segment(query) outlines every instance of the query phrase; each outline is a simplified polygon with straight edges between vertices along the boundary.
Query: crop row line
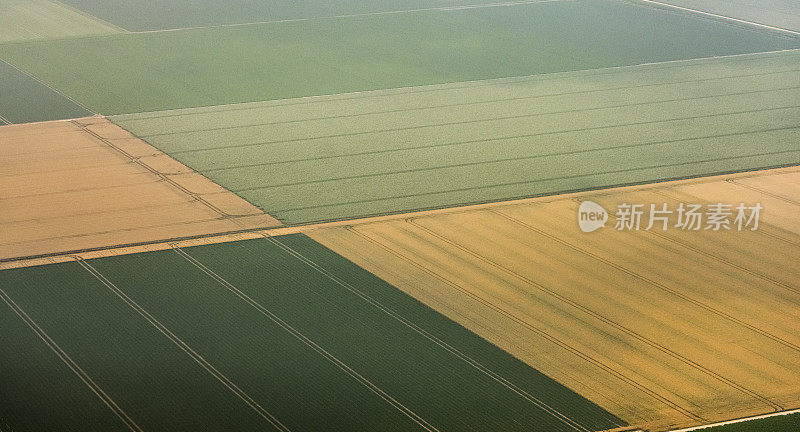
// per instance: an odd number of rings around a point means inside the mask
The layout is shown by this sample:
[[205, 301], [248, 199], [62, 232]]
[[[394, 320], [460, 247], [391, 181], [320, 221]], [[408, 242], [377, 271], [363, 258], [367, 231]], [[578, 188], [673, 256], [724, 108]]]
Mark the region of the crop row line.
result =
[[[749, 158], [761, 156], [768, 156], [795, 153], [800, 153], [800, 150], [782, 150], [771, 152], [764, 152], [745, 155], [699, 160], [669, 164], [661, 164], [645, 166], [631, 169], [630, 168], [572, 175], [551, 177], [542, 179], [534, 179], [477, 186], [398, 195], [394, 196], [312, 205], [280, 209], [271, 209], [271, 213], [282, 213], [328, 207], [359, 204], [440, 194], [447, 193], [464, 192], [501, 187], [532, 184], [556, 180], [564, 180], [610, 174], [615, 174], [689, 165]], [[519, 199], [558, 193], [567, 193], [609, 188], [655, 182], [699, 177], [701, 175], [690, 175], [667, 178], [659, 178], [634, 182], [607, 184], [577, 189], [560, 190], [555, 192], [537, 193], [503, 198], [503, 200]], [[787, 166], [795, 166], [796, 162], [788, 164], [774, 165], [766, 167], [757, 167], [748, 170], [775, 168]], [[701, 176], [712, 176], [741, 171], [739, 170], [705, 173]], [[466, 205], [492, 201], [491, 200], [461, 203], [458, 205]], [[791, 129], [800, 129], [799, 127]]]
[[[364, 151], [326, 156], [285, 160], [250, 164], [245, 164], [226, 167], [199, 169], [203, 173], [231, 170], [254, 167], [279, 165], [302, 162], [337, 159], [342, 158], [428, 149], [436, 149], [481, 143], [485, 143], [572, 133], [604, 130], [682, 121], [689, 121], [697, 119], [763, 113], [800, 108], [800, 106], [788, 106], [762, 109], [730, 112], [687, 117], [682, 117], [620, 124], [586, 127], [582, 128], [564, 129], [553, 131], [511, 135], [450, 142], [434, 144]], [[559, 155], [609, 149], [620, 148], [619, 146], [611, 146], [592, 149], [579, 150], [549, 154], [543, 154], [539, 156]], [[634, 146], [665, 143], [670, 141], [659, 141], [628, 144], [624, 146]], [[688, 137], [683, 139], [692, 139], [715, 138], [723, 135], [703, 135], [695, 137]], [[772, 129], [761, 129], [742, 133], [754, 133], [767, 131]], [[201, 151], [187, 151], [195, 154]], [[776, 89], [776, 91], [787, 89]], [[174, 152], [178, 153], [188, 153], [186, 152]], [[800, 87], [791, 87], [795, 89]]]
[[374, 307], [424, 338], [453, 355], [471, 367], [554, 417], [576, 431], [589, 432], [585, 427], [533, 395], [526, 391], [471, 357], [446, 342], [357, 288], [336, 276], [309, 258], [272, 236], [261, 234], [268, 240], [286, 253], [323, 275], [323, 276]]
[[88, 375], [40, 326], [0, 287], [0, 297], [12, 310], [58, 357], [110, 410], [124, 423], [127, 428], [133, 432], [143, 432], [132, 418]]
[[350, 232], [384, 250], [437, 279], [487, 308], [533, 332], [548, 341], [560, 347], [595, 366], [665, 405], [671, 409], [689, 418], [699, 421], [706, 421], [704, 419], [666, 397], [655, 392], [614, 368], [552, 335], [545, 330], [534, 325], [488, 300], [474, 293], [468, 289], [422, 264], [413, 258], [378, 240], [362, 232], [355, 226], [345, 227]]
[[751, 390], [681, 354], [621, 324], [616, 321], [601, 314], [515, 271], [486, 257], [435, 231], [416, 222], [413, 217], [405, 220], [413, 226], [425, 232], [444, 243], [449, 245], [526, 284], [590, 316], [667, 355], [708, 376], [713, 378], [778, 410], [783, 410], [781, 406], [769, 399]]
[[435, 432], [439, 430], [405, 405], [397, 400], [371, 381], [353, 369], [324, 348], [306, 336], [301, 332], [242, 291], [234, 285], [174, 244], [172, 249], [179, 255], [249, 305], [308, 347], [322, 356], [338, 368], [414, 422], [424, 429], [430, 432]]
[[[697, 306], [727, 320], [768, 338], [785, 346], [790, 349], [800, 352], [800, 347], [755, 325], [750, 324], [708, 304], [682, 293], [626, 267], [616, 263], [590, 251], [558, 237], [509, 215], [498, 209], [486, 209], [486, 211], [498, 215], [515, 224], [552, 240], [582, 254], [633, 277], [645, 283]], [[663, 239], [659, 233], [652, 231], [646, 231]]]

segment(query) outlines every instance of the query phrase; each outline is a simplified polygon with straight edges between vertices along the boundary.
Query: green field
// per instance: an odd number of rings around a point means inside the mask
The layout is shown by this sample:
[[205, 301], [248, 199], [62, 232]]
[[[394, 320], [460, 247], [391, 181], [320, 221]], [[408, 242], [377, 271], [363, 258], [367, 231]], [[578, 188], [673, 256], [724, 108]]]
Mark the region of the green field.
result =
[[127, 34], [0, 45], [0, 56], [103, 115], [275, 99], [586, 69], [672, 60], [798, 48], [800, 40], [709, 20], [617, 0], [578, 0], [489, 8], [366, 16], [347, 18], [141, 34]]
[[661, 0], [661, 2], [726, 16], [795, 31], [800, 31], [800, 7], [795, 0], [738, 0], [734, 1], [726, 0]]
[[138, 31], [192, 27], [236, 24], [268, 21], [304, 19], [368, 13], [380, 13], [413, 9], [447, 7], [489, 3], [484, 0], [406, 0], [399, 2], [392, 0], [347, 0], [327, 1], [305, 0], [272, 0], [268, 1], [230, 0], [223, 2], [216, 0], [175, 0], [155, 2], [144, 0], [63, 0], [63, 2], [132, 31]]
[[57, 92], [11, 66], [0, 59], [0, 111], [0, 124], [30, 122], [81, 117], [91, 115], [91, 113]]
[[800, 53], [795, 51], [692, 62], [685, 62], [355, 94], [117, 116], [112, 120], [285, 222], [292, 223], [352, 217], [593, 188], [796, 163], [800, 158]]
[[48, 39], [105, 34], [120, 32], [121, 29], [81, 12], [68, 7], [59, 2], [44, 0], [0, 0], [0, 42], [19, 41], [37, 39]]
[[[263, 430], [265, 422], [216, 380], [78, 264], [69, 264], [0, 271], [0, 286], [110, 397], [142, 430]], [[10, 381], [15, 387], [5, 387], [1, 390], [12, 397], [31, 401], [30, 411], [11, 409], [7, 421], [11, 431], [68, 430], [62, 425], [75, 424], [75, 430], [86, 430], [86, 424], [95, 423], [102, 426], [108, 423], [108, 412], [98, 397], [94, 399], [96, 406], [89, 406], [84, 398], [79, 406], [61, 405], [43, 406], [51, 396], [48, 392], [55, 371], [44, 370], [40, 376], [26, 371], [28, 363], [7, 363], [0, 369], [1, 381], [8, 382], [17, 376], [30, 377], [30, 382]], [[88, 393], [90, 389], [80, 381], [67, 379], [58, 387], [72, 387], [62, 392], [76, 396]], [[5, 339], [33, 334], [30, 328], [20, 334], [11, 333], [3, 326], [1, 338]], [[0, 303], [0, 315], [16, 317], [8, 306]], [[54, 353], [43, 357], [38, 362], [59, 361]], [[41, 429], [34, 426], [40, 421], [50, 421], [52, 427]], [[76, 418], [76, 409], [93, 417]], [[29, 338], [30, 342], [45, 346], [43, 342]], [[43, 419], [31, 413], [48, 413]], [[40, 350], [37, 346], [26, 347], [27, 350]], [[67, 367], [62, 364], [55, 369], [60, 371]]]
[[[450, 431], [545, 431], [598, 430], [625, 424], [617, 418], [306, 237], [298, 235], [272, 240], [254, 240], [186, 249], [189, 259], [172, 250], [90, 260], [89, 265], [114, 288], [109, 288], [75, 262], [0, 272], [2, 289], [144, 430], [271, 430], [269, 424], [166, 335], [171, 334], [291, 431], [424, 430], [405, 413], [410, 412], [431, 430]], [[15, 361], [0, 370], [1, 393], [22, 394], [32, 407], [40, 407], [60, 394], [46, 391], [51, 376], [65, 373], [65, 367], [39, 351], [42, 375], [18, 370], [29, 364]], [[68, 378], [58, 383], [71, 398], [48, 415], [55, 423], [74, 414], [71, 403], [99, 423], [108, 421], [108, 415], [86, 401], [87, 386]], [[13, 325], [2, 327], [1, 337], [21, 347], [2, 356], [33, 356], [43, 344], [16, 323], [11, 308], [0, 304], [0, 319]], [[29, 418], [24, 410], [12, 409], [3, 421], [14, 431], [36, 429], [37, 418]], [[190, 260], [196, 259], [209, 270], [205, 273]], [[113, 292], [119, 289], [129, 302]], [[6, 335], [6, 329], [20, 330]]]
[[703, 429], [700, 430], [703, 432], [796, 432], [800, 431], [800, 414], [791, 414], [789, 415], [779, 416], [739, 423]]
[[[0, 430], [11, 431], [84, 430], [122, 431], [127, 429], [124, 425], [70, 369], [48, 347], [5, 303], [4, 298], [0, 300], [0, 380]], [[9, 281], [9, 275], [0, 274], [0, 280]]]

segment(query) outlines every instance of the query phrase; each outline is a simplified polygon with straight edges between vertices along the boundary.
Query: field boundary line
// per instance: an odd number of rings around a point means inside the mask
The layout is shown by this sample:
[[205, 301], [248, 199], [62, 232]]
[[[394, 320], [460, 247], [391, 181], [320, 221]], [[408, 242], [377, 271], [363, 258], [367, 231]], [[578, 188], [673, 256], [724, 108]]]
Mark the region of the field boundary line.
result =
[[4, 63], [16, 70], [22, 74], [32, 79], [39, 84], [42, 85], [62, 97], [76, 105], [78, 107], [84, 110], [93, 115], [97, 115], [97, 113], [90, 109], [86, 106], [79, 102], [47, 83], [30, 73], [13, 64], [6, 59], [0, 58], [0, 62]]
[[[800, 69], [795, 68], [781, 71], [723, 77], [676, 81], [671, 82], [626, 86], [620, 86], [597, 89], [512, 97], [499, 99], [489, 99], [485, 100], [410, 108], [402, 108], [386, 110], [299, 119], [237, 125], [147, 134], [140, 135], [141, 139], [153, 137], [188, 134], [192, 133], [290, 124], [314, 121], [351, 118], [375, 115], [440, 109], [445, 108], [461, 107], [504, 102], [590, 94], [632, 89], [642, 89], [650, 87], [664, 87], [741, 78], [747, 78], [794, 73], [800, 73]], [[675, 98], [601, 106], [590, 108], [579, 108], [568, 110], [550, 111], [531, 115], [541, 115], [588, 111], [607, 108], [614, 108], [654, 104], [659, 103], [696, 100], [784, 90], [797, 89], [797, 85], [786, 87], [731, 92], [729, 93]], [[234, 148], [273, 143], [279, 143], [284, 141], [267, 141], [231, 146], [224, 146], [199, 149], [194, 151], [212, 150], [222, 148]], [[506, 117], [497, 117], [489, 120], [504, 119]], [[386, 130], [376, 130], [371, 132], [383, 132]], [[184, 153], [188, 151], [179, 151], [174, 153]], [[175, 116], [166, 116], [160, 118], [169, 118]], [[303, 138], [309, 140], [317, 137]]]
[[308, 347], [322, 356], [338, 368], [396, 409], [424, 429], [430, 432], [438, 432], [437, 428], [432, 425], [419, 415], [352, 368], [298, 330], [242, 291], [234, 285], [193, 257], [176, 245], [172, 245], [173, 251], [249, 305]]
[[[220, 215], [223, 219], [234, 218], [235, 216], [225, 212], [198, 194], [194, 193], [173, 179], [168, 175], [161, 172], [144, 162], [139, 157], [135, 157], [118, 146], [113, 143], [108, 139], [93, 131], [88, 128], [89, 125], [80, 124], [75, 119], [71, 122], [78, 127], [84, 132], [98, 140], [125, 157], [131, 162], [138, 165], [165, 182], [191, 198], [199, 202], [214, 212]], [[142, 138], [136, 137], [147, 144], [147, 145], [160, 152], [181, 165], [185, 166], [180, 162], [141, 139]], [[124, 129], [114, 123], [114, 126], [124, 130]], [[191, 172], [198, 173], [196, 171], [188, 167]], [[199, 173], [198, 174], [207, 179], [207, 177]]]
[[193, 30], [223, 28], [289, 23], [340, 19], [390, 15], [436, 11], [454, 11], [498, 7], [519, 6], [546, 3], [573, 2], [578, 0], [525, 0], [521, 1], [511, 1], [479, 4], [446, 6], [400, 10], [380, 11], [350, 14], [333, 15], [299, 18], [291, 18], [276, 20], [260, 21], [241, 23], [219, 24], [215, 25], [182, 27], [167, 29], [144, 30], [138, 31], [127, 31], [128, 33], [137, 34], [144, 34], [174, 32]]
[[[279, 102], [292, 102], [287, 105], [315, 102], [320, 99], [342, 96], [352, 96], [351, 98], [335, 99], [344, 100], [362, 98], [387, 96], [386, 93], [399, 91], [404, 92], [425, 92], [447, 90], [483, 86], [501, 83], [514, 83], [540, 79], [556, 79], [575, 74], [598, 72], [614, 73], [620, 70], [654, 66], [671, 65], [696, 62], [697, 63], [736, 58], [795, 52], [800, 54], [800, 48], [723, 55], [686, 59], [680, 59], [641, 63], [629, 65], [614, 66], [567, 71], [534, 74], [438, 83], [406, 86], [378, 89], [326, 94], [243, 102], [236, 102], [213, 105], [204, 105], [198, 106], [116, 114], [107, 117], [120, 117], [147, 114], [158, 114], [179, 111], [197, 110], [206, 108], [227, 107], [267, 103], [274, 103], [278, 106], [285, 106]], [[671, 66], [661, 68], [654, 68], [655, 70], [670, 68]], [[241, 109], [251, 109], [242, 107]]]
[[645, 344], [712, 378], [769, 406], [776, 410], [784, 410], [782, 406], [773, 401], [738, 383], [669, 348], [630, 328], [563, 295], [550, 288], [527, 277], [451, 239], [446, 236], [416, 222], [414, 217], [406, 219], [407, 224], [414, 226], [445, 243], [521, 281], [574, 308], [579, 310]]
[[284, 432], [292, 432], [289, 428], [284, 425], [273, 415], [265, 409], [234, 383], [207, 361], [187, 344], [126, 294], [112, 282], [103, 275], [80, 256], [73, 256], [74, 260], [82, 267], [142, 317], [215, 378], [278, 430]]
[[121, 33], [128, 33], [131, 32], [113, 23], [98, 17], [71, 5], [66, 4], [59, 0], [48, 0], [51, 2], [57, 4], [62, 7], [78, 14], [93, 21], [95, 21], [116, 30]]
[[[373, 306], [418, 334], [456, 357], [478, 371], [557, 419], [576, 431], [587, 431], [587, 429], [571, 418], [555, 409], [484, 365], [413, 322], [352, 285], [336, 276], [312, 260], [270, 235], [262, 234], [265, 238], [291, 256], [295, 258], [351, 293]], [[348, 231], [354, 227], [347, 227]]]
[[170, 249], [172, 243], [179, 242], [186, 246], [213, 244], [256, 238], [266, 235], [274, 237], [307, 232], [311, 230], [350, 225], [360, 225], [417, 216], [466, 212], [484, 208], [499, 207], [524, 203], [543, 202], [589, 196], [623, 192], [633, 190], [651, 190], [657, 188], [701, 182], [722, 181], [733, 177], [738, 178], [757, 177], [779, 173], [799, 173], [800, 167], [796, 162], [745, 169], [724, 170], [700, 175], [690, 175], [633, 182], [595, 187], [509, 197], [501, 199], [465, 202], [456, 204], [360, 215], [354, 218], [343, 217], [309, 221], [279, 226], [267, 226], [225, 231], [209, 234], [189, 235], [158, 240], [126, 243], [97, 247], [5, 258], [0, 258], [0, 270], [6, 269], [41, 265], [74, 260], [70, 255], [80, 255], [87, 259], [108, 256], [115, 256], [150, 251]]
[[783, 345], [795, 351], [800, 352], [800, 347], [755, 325], [750, 324], [712, 306], [695, 299], [688, 295], [680, 293], [664, 284], [660, 283], [622, 265], [602, 257], [547, 232], [522, 221], [515, 217], [505, 214], [502, 210], [496, 209], [487, 209], [486, 211], [500, 216], [516, 224], [557, 242], [602, 263], [625, 273], [650, 285], [721, 317], [729, 321], [748, 329]]
[[78, 377], [132, 432], [144, 432], [125, 412], [59, 345], [0, 287], [0, 297], [20, 319], [22, 319], [25, 323]]
[[642, 2], [680, 10], [694, 13], [735, 22], [741, 24], [745, 24], [761, 28], [788, 33], [793, 35], [800, 36], [800, 32], [795, 31], [759, 23], [718, 14], [690, 8], [671, 4], [653, 0], [637, 0]]
[[693, 427], [681, 429], [672, 430], [668, 432], [691, 432], [708, 428], [733, 424], [768, 418], [800, 413], [800, 409], [795, 409], [791, 410], [783, 411], [778, 412], [742, 418]]
[[533, 325], [478, 295], [473, 293], [455, 282], [441, 275], [406, 255], [358, 230], [358, 226], [347, 226], [346, 230], [384, 250], [448, 285], [473, 300], [522, 326], [550, 342], [598, 368], [647, 395], [671, 409], [690, 419], [701, 421], [706, 420], [696, 415], [687, 409], [644, 386], [631, 378], [589, 355], [573, 347], [567, 343], [551, 335], [544, 330]]
[[0, 116], [0, 121], [1, 121], [7, 125], [12, 125], [13, 123], [1, 115]]

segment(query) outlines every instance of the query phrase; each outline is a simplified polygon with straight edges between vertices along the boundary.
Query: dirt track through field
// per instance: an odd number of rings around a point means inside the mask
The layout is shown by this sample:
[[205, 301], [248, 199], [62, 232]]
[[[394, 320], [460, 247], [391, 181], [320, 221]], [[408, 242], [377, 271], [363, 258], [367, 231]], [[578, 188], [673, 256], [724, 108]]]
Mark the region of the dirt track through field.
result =
[[70, 121], [4, 126], [0, 128], [0, 220], [4, 228], [0, 232], [0, 259], [52, 253], [231, 231], [249, 228], [277, 226], [278, 222], [255, 207], [102, 118], [86, 118]]
[[[711, 180], [699, 180], [659, 186], [582, 194], [579, 198], [559, 198], [440, 214], [313, 230], [307, 234], [634, 425], [660, 430], [800, 407], [800, 338], [795, 330], [800, 326], [800, 234], [797, 220], [800, 170], [791, 168]], [[622, 202], [663, 205], [675, 210], [679, 203], [753, 205], [759, 201], [764, 208], [757, 231], [684, 231], [679, 228], [646, 230], [622, 231], [614, 230], [614, 210]], [[582, 233], [575, 222], [581, 200], [592, 200], [610, 211], [608, 226], [592, 233]]]

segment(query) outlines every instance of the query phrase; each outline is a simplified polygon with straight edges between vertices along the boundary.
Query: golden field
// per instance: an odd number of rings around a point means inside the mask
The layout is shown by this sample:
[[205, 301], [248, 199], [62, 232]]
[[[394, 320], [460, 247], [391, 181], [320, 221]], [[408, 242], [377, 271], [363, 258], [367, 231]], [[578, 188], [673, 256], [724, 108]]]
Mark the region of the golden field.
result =
[[237, 230], [248, 228], [280, 225], [277, 221], [234, 194], [229, 192], [103, 118], [86, 118], [76, 120], [5, 126], [0, 127], [0, 221], [0, 259], [6, 259], [120, 245]]
[[[309, 230], [308, 235], [632, 424], [658, 430], [800, 407], [800, 267], [800, 235], [796, 218], [800, 201], [800, 169], [792, 168], [731, 176], [542, 199]], [[685, 231], [675, 227], [648, 229], [644, 218], [640, 230], [615, 230], [613, 214], [620, 203], [667, 204], [673, 211], [680, 202], [705, 205], [717, 203], [763, 205], [758, 230]], [[583, 200], [595, 201], [610, 212], [607, 227], [585, 234], [577, 225], [578, 205]]]

